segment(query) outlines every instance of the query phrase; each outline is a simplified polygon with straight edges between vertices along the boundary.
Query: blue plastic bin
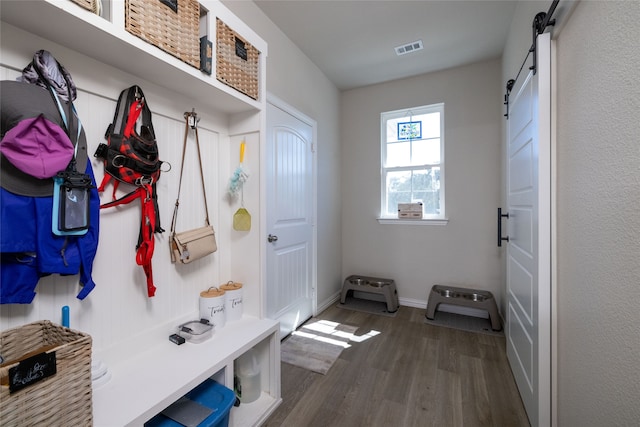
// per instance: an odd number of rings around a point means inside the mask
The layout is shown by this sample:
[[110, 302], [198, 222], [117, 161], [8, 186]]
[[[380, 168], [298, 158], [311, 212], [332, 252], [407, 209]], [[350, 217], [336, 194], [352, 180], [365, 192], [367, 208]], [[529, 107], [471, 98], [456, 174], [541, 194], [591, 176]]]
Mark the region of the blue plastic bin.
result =
[[[235, 401], [236, 397], [234, 392], [226, 387], [210, 379], [209, 378], [184, 396], [191, 400], [201, 404], [215, 411], [197, 426], [199, 427], [228, 427], [230, 411]], [[146, 423], [144, 427], [183, 427], [183, 425], [160, 413]]]

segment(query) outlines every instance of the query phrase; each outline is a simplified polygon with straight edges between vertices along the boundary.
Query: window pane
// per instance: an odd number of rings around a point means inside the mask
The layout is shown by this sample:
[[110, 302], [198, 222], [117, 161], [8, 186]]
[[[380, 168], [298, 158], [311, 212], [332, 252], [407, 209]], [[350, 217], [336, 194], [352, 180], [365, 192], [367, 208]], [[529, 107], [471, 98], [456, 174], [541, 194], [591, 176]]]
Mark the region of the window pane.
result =
[[412, 120], [418, 120], [422, 121], [422, 138], [440, 138], [440, 112], [432, 113], [416, 116]]
[[422, 140], [412, 142], [413, 146], [412, 155], [412, 165], [436, 164], [440, 163], [440, 138], [436, 139]]
[[[428, 190], [430, 186], [430, 178], [428, 170], [415, 170], [412, 175], [412, 190], [414, 194]], [[417, 202], [422, 200], [413, 200]]]
[[385, 215], [393, 215], [397, 214], [398, 203], [411, 203], [411, 171], [403, 171], [401, 172], [388, 172], [386, 181], [387, 189], [387, 202]]
[[423, 202], [423, 214], [435, 215], [440, 213], [440, 169], [436, 167], [424, 170], [389, 172], [387, 175], [387, 202], [385, 215], [394, 215], [397, 213], [398, 203], [414, 203]]
[[420, 198], [423, 203], [423, 210], [424, 214], [431, 215], [440, 214], [440, 168], [434, 167], [419, 175], [420, 183], [415, 185], [417, 189], [416, 194], [413, 196], [417, 199]]
[[399, 121], [404, 120], [402, 119], [397, 118], [395, 119], [391, 119], [387, 120], [386, 127], [387, 127], [386, 138], [386, 142], [394, 142], [398, 141], [398, 136], [397, 132], [398, 128], [397, 125]]
[[411, 153], [410, 155], [411, 142], [408, 141], [404, 142], [399, 142], [391, 143], [387, 144], [386, 167], [395, 167], [402, 166], [410, 164]]

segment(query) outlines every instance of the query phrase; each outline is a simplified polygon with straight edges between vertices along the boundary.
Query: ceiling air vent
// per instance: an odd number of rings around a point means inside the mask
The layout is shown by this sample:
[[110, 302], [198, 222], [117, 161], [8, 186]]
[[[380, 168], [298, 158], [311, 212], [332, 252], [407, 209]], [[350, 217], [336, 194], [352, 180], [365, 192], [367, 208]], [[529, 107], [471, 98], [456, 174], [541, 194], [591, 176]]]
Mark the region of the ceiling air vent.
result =
[[418, 51], [423, 49], [423, 44], [421, 40], [419, 40], [403, 45], [394, 48], [396, 53], [398, 56]]

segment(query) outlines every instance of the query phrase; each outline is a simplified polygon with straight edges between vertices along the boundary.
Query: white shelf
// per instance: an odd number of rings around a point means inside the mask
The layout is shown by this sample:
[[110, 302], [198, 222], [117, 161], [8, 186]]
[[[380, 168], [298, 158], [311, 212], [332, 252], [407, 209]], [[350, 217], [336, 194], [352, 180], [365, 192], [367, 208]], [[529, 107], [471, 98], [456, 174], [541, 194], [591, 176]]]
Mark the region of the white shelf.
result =
[[[167, 339], [141, 353], [134, 354], [114, 366], [107, 366], [112, 378], [106, 383], [93, 391], [93, 413], [95, 426], [141, 426], [148, 420], [208, 378], [222, 370], [227, 370], [232, 378], [234, 360], [249, 349], [265, 340], [269, 341], [269, 366], [262, 369], [271, 369], [272, 362], [279, 359], [279, 354], [273, 354], [279, 347], [279, 325], [277, 321], [244, 316], [241, 320], [229, 323], [219, 331], [215, 332], [212, 338], [199, 344], [186, 343], [179, 346], [172, 343]], [[272, 395], [267, 391], [263, 392], [258, 401], [236, 409], [238, 421], [233, 423], [234, 426], [254, 425], [281, 402], [277, 391]], [[276, 375], [280, 372], [273, 372], [269, 375]]]
[[[0, 10], [0, 19], [5, 22], [100, 61], [159, 85], [199, 100], [218, 111], [231, 114], [248, 111], [254, 111], [263, 109], [264, 102], [254, 100], [217, 80], [215, 75], [208, 75], [135, 36], [127, 32], [123, 27], [83, 9], [69, 0], [42, 0], [40, 1], [3, 1]], [[119, 13], [121, 8], [115, 8], [116, 4], [114, 1], [110, 6]], [[261, 86], [265, 80], [261, 77]]]
[[[273, 396], [263, 392], [257, 400], [251, 403], [241, 403], [239, 407], [232, 407], [230, 417], [229, 425], [233, 427], [249, 427], [262, 424], [277, 407], [281, 403], [281, 399], [274, 399]], [[262, 414], [259, 418], [255, 418], [257, 414]]]

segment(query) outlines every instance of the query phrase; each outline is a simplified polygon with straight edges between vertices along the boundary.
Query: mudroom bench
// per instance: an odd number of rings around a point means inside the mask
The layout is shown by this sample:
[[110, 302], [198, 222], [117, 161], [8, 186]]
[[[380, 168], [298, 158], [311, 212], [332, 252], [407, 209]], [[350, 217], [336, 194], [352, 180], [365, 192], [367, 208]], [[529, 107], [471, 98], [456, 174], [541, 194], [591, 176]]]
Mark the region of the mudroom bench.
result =
[[140, 426], [208, 378], [212, 378], [218, 382], [233, 389], [234, 361], [253, 347], [260, 356], [262, 394], [257, 401], [232, 408], [229, 425], [234, 427], [259, 425], [271, 414], [280, 403], [278, 386], [280, 373], [279, 358], [280, 346], [278, 321], [245, 316], [239, 320], [228, 324], [208, 340], [198, 344], [188, 343], [177, 345], [169, 341], [168, 334], [155, 345], [133, 354], [122, 354], [122, 361], [108, 366], [111, 378], [108, 382], [95, 388], [93, 392], [93, 405], [94, 423], [95, 427], [130, 426]]
[[[126, 283], [141, 274], [119, 238], [121, 216], [101, 216], [100, 251], [111, 256], [100, 255], [94, 264], [93, 275], [99, 285], [89, 303], [78, 304], [65, 286], [52, 286], [50, 298], [36, 298], [33, 309], [15, 312], [10, 319], [11, 324], [27, 323], [32, 312], [57, 319], [60, 309], [51, 302], [72, 300], [72, 327], [93, 334], [93, 362], [103, 362], [110, 376], [93, 388], [93, 420], [96, 427], [140, 426], [210, 377], [229, 388], [233, 388], [235, 360], [252, 348], [259, 362], [262, 394], [257, 400], [232, 408], [229, 423], [231, 427], [260, 425], [281, 403], [279, 322], [261, 318], [266, 294], [261, 270], [265, 262], [259, 217], [255, 217], [256, 227], [240, 236], [235, 234], [228, 220], [237, 206], [220, 202], [214, 209], [219, 213], [215, 226], [220, 250], [214, 262], [192, 264], [181, 272], [170, 263], [166, 245], [156, 245], [154, 273], [156, 284], [162, 291], [151, 301], [141, 301], [139, 289]], [[257, 94], [249, 95], [218, 78], [215, 47], [210, 74], [126, 30], [126, 1], [120, 0], [101, 0], [102, 10], [97, 14], [78, 4], [94, 2], [74, 0], [3, 1], [0, 13], [0, 71], [6, 80], [15, 78], [37, 50], [46, 49], [53, 52], [74, 75], [80, 96], [77, 102], [83, 117], [92, 117], [82, 123], [94, 150], [104, 134], [105, 123], [98, 119], [108, 107], [109, 100], [134, 81], [142, 85], [154, 106], [154, 119], [170, 136], [175, 126], [183, 127], [183, 112], [196, 107], [213, 144], [208, 145], [212, 170], [210, 178], [216, 183], [228, 180], [230, 159], [235, 162], [241, 141], [250, 146], [247, 163], [260, 168], [259, 145], [265, 132], [267, 43], [218, 0], [199, 0], [198, 25], [193, 34], [217, 46], [218, 20], [237, 33], [236, 46], [241, 37], [258, 52], [258, 76], [252, 76], [252, 83], [257, 83]], [[199, 314], [192, 311], [198, 294], [213, 284], [224, 283], [231, 279], [243, 282], [243, 318], [227, 324], [202, 343], [177, 345], [169, 341], [170, 330], [184, 322], [197, 319]], [[245, 192], [245, 199], [255, 207], [256, 215], [264, 209], [258, 190], [261, 186], [259, 176], [252, 178], [255, 191]], [[171, 200], [171, 180], [177, 186], [178, 174], [164, 174], [161, 200]], [[163, 153], [170, 157], [173, 139], [163, 137]], [[211, 191], [211, 200], [222, 200], [222, 186]], [[124, 267], [115, 271], [113, 264]]]

